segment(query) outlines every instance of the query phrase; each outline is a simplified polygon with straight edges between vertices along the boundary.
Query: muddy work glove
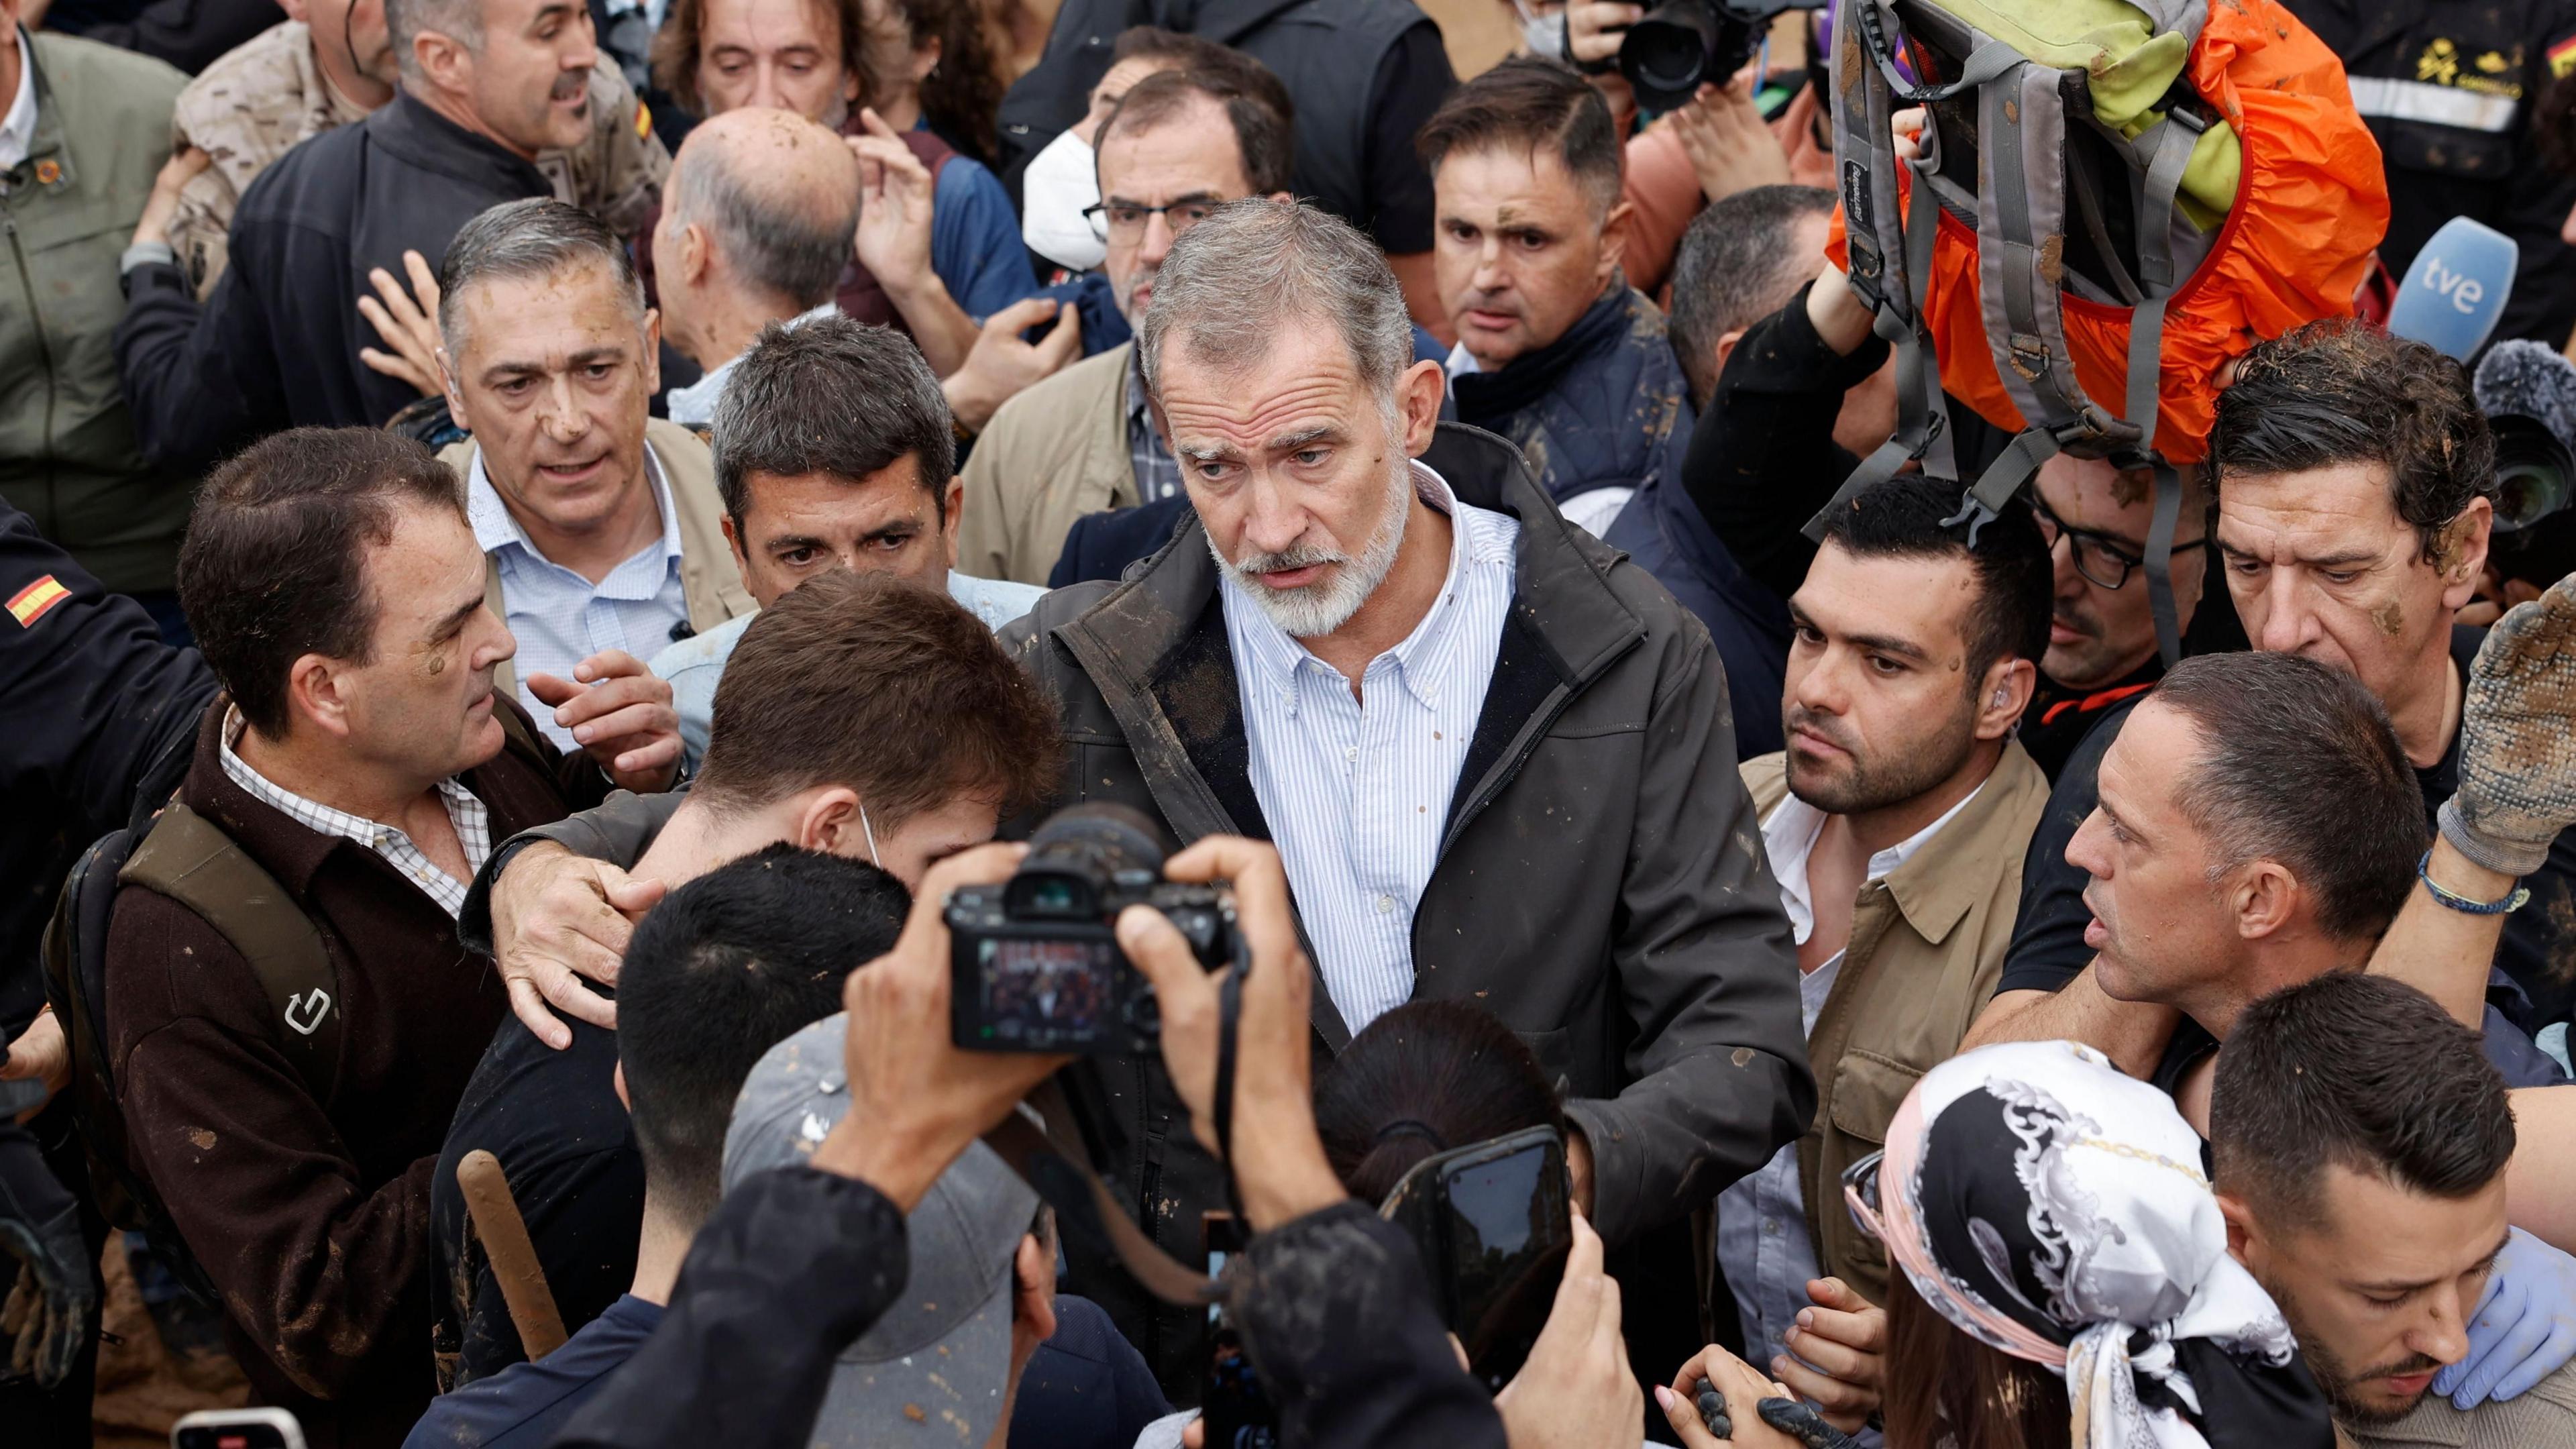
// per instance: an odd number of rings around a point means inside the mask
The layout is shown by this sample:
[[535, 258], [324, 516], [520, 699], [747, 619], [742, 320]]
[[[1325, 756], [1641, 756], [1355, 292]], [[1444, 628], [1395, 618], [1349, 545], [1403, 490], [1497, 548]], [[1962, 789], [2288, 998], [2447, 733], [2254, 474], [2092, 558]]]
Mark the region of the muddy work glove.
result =
[[2438, 813], [2442, 834], [2461, 854], [2482, 867], [2516, 877], [2534, 874], [2545, 862], [2553, 839], [2576, 822], [2576, 575], [2507, 613], [2485, 639], [2466, 685], [2461, 724], [2458, 787]]
[[58, 1385], [70, 1371], [94, 1329], [98, 1300], [75, 1199], [51, 1175], [33, 1141], [23, 1133], [0, 1127], [0, 1284], [7, 1285], [0, 1301], [0, 1379], [31, 1377], [47, 1389]]

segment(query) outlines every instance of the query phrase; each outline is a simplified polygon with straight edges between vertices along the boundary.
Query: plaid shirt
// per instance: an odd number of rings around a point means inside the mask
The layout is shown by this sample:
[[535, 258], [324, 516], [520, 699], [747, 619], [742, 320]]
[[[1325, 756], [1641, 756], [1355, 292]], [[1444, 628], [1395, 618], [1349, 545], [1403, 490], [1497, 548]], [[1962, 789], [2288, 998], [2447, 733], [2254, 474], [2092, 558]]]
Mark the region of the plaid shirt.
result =
[[1183, 488], [1177, 461], [1167, 448], [1153, 422], [1140, 369], [1131, 356], [1126, 396], [1131, 463], [1140, 503], [1151, 503], [1181, 495]]
[[[453, 917], [459, 916], [468, 891], [468, 880], [456, 879], [437, 866], [402, 830], [312, 801], [271, 782], [241, 760], [234, 748], [246, 724], [236, 708], [226, 714], [219, 760], [228, 777], [250, 795], [317, 833], [342, 837], [374, 851]], [[436, 785], [467, 861], [469, 880], [490, 854], [490, 833], [486, 806], [453, 776]]]

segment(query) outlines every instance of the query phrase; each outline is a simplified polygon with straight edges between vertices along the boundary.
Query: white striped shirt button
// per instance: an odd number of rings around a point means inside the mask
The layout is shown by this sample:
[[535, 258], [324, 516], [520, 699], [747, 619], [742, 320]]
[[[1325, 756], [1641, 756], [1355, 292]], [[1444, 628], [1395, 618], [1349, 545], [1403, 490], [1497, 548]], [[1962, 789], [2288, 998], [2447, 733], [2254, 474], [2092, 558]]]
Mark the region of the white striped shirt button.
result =
[[1328, 993], [1346, 1025], [1354, 1032], [1413, 993], [1410, 920], [1437, 861], [1445, 815], [1435, 819], [1423, 802], [1452, 799], [1491, 679], [1513, 593], [1518, 520], [1461, 503], [1433, 470], [1414, 464], [1418, 495], [1453, 521], [1448, 581], [1434, 606], [1406, 639], [1368, 664], [1359, 699], [1346, 678], [1280, 629], [1238, 585], [1226, 580], [1220, 593], [1245, 719], [1253, 788], [1278, 849]]

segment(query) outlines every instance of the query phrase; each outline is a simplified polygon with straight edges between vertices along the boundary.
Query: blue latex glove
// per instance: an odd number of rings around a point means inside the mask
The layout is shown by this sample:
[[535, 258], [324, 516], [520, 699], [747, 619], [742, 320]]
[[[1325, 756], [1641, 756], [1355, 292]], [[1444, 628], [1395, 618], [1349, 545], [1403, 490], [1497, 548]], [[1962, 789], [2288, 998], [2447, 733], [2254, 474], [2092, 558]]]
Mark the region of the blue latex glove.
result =
[[2490, 1399], [2509, 1400], [2529, 1389], [2576, 1357], [2576, 1259], [2517, 1228], [2510, 1232], [2467, 1329], [2467, 1356], [2436, 1374], [2431, 1390], [2449, 1396], [2457, 1409], [2467, 1411]]

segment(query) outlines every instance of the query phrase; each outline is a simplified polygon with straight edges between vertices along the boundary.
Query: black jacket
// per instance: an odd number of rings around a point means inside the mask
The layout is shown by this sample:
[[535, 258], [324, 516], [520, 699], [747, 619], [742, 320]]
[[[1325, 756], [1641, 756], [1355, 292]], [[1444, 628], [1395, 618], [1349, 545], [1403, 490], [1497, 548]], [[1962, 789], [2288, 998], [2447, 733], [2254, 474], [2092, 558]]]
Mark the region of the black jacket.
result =
[[[756, 1175], [730, 1191], [693, 1242], [659, 1330], [553, 1440], [553, 1449], [691, 1449], [717, 1443], [741, 1449], [798, 1449], [807, 1442], [839, 1352], [866, 1331], [902, 1291], [908, 1272], [907, 1225], [891, 1203], [867, 1184], [791, 1166]], [[1282, 1443], [1296, 1447], [1504, 1449], [1502, 1423], [1484, 1392], [1458, 1367], [1410, 1244], [1398, 1231], [1355, 1203], [1343, 1203], [1285, 1225], [1248, 1243], [1232, 1278], [1232, 1314], [1281, 1408]]]
[[[1814, 1106], [1785, 919], [1736, 764], [1726, 681], [1704, 629], [1644, 573], [1555, 513], [1508, 442], [1445, 423], [1426, 458], [1465, 502], [1517, 515], [1516, 598], [1434, 872], [1414, 915], [1415, 997], [1476, 1000], [1514, 1029], [1566, 1090], [1595, 1157], [1597, 1225], [1628, 1298], [1628, 1341], [1643, 1359], [1682, 1355], [1701, 1343], [1686, 1216], [1804, 1130]], [[1248, 774], [1248, 747], [1210, 553], [1194, 515], [1163, 550], [1119, 581], [1056, 590], [1002, 635], [1060, 702], [1070, 763], [1057, 804], [1110, 799], [1159, 818], [1183, 843], [1217, 833], [1270, 837]], [[1203, 1213], [1224, 1206], [1220, 1168], [1196, 1143], [1158, 1061], [1117, 1059], [1103, 1071], [1126, 1140], [1113, 1154], [1113, 1183], [1169, 1253], [1199, 1262]], [[1151, 1303], [1115, 1269], [1075, 1256], [1073, 1289], [1102, 1303], [1175, 1396], [1196, 1388], [1203, 1317]], [[675, 797], [616, 795], [603, 807], [530, 832], [584, 855], [631, 865], [676, 808]], [[478, 876], [458, 923], [462, 940], [488, 943], [488, 886], [519, 842], [504, 842]], [[1317, 1051], [1336, 1052], [1351, 1036], [1325, 990], [1313, 1002]]]
[[276, 0], [57, 0], [45, 14], [45, 27], [155, 57], [192, 75], [285, 18]]
[[[1413, 915], [1414, 999], [1471, 999], [1501, 1017], [1568, 1088], [1567, 1110], [1595, 1154], [1596, 1225], [1614, 1249], [1674, 1225], [1803, 1131], [1814, 1106], [1786, 924], [1736, 762], [1726, 683], [1705, 630], [1648, 576], [1556, 513], [1509, 442], [1445, 422], [1424, 458], [1466, 503], [1517, 516], [1515, 598], [1433, 872]], [[1213, 834], [1270, 835], [1249, 776], [1249, 750], [1212, 558], [1195, 519], [1162, 552], [1117, 582], [1057, 589], [1000, 636], [1058, 701], [1070, 757], [1058, 803], [1112, 800], [1159, 818], [1182, 843]], [[1107, 1062], [1108, 1089], [1130, 1137], [1117, 1181], [1150, 1233], [1184, 1262], [1198, 1260], [1203, 1212], [1223, 1206], [1222, 1170], [1196, 1143], [1158, 1060]], [[1095, 1293], [1170, 1386], [1187, 1365], [1195, 1325], [1104, 1288]], [[1677, 1260], [1635, 1263], [1639, 1294], [1690, 1286], [1687, 1247], [1676, 1238]], [[1351, 1032], [1321, 989], [1313, 1009], [1318, 1050], [1338, 1051]]]
[[145, 264], [127, 273], [128, 305], [114, 337], [119, 372], [144, 450], [157, 461], [201, 464], [267, 433], [299, 425], [379, 426], [417, 396], [410, 386], [365, 368], [357, 354], [382, 343], [355, 306], [375, 267], [403, 277], [402, 252], [417, 249], [435, 268], [456, 231], [471, 217], [501, 202], [552, 195], [549, 181], [534, 165], [402, 94], [359, 124], [334, 129], [297, 146], [250, 185], [231, 225], [231, 264], [202, 308], [177, 264]]
[[1747, 577], [1675, 480], [1666, 479], [1641, 489], [1613, 522], [1603, 539], [1650, 573], [1706, 626], [1726, 672], [1739, 761], [1785, 749], [1781, 707], [1791, 622], [1783, 598]]
[[1183, 516], [1193, 511], [1186, 493], [1128, 508], [1083, 515], [1073, 523], [1047, 583], [1052, 589], [1087, 581], [1119, 579], [1128, 567], [1155, 554], [1171, 539]]
[[2355, 102], [2383, 152], [2392, 210], [2380, 256], [2393, 273], [2402, 275], [2433, 232], [2456, 215], [2472, 217], [2513, 237], [2520, 249], [2514, 289], [2495, 335], [2564, 344], [2576, 322], [2576, 251], [2560, 240], [2560, 230], [2576, 200], [2576, 178], [2553, 171], [2542, 159], [2533, 129], [2534, 103], [2553, 80], [2576, 71], [2576, 4], [2568, 0], [2498, 0], [2474, 5], [2448, 0], [2285, 0], [2288, 5], [2344, 62]]
[[24, 1030], [45, 1000], [37, 944], [73, 858], [98, 837], [127, 823], [139, 796], [165, 800], [187, 770], [199, 719], [218, 686], [197, 651], [170, 649], [139, 603], [106, 591], [17, 509], [0, 503], [0, 599], [12, 616], [0, 619], [0, 715], [10, 722], [0, 746], [0, 866], [9, 888], [0, 898], [0, 1042]]

